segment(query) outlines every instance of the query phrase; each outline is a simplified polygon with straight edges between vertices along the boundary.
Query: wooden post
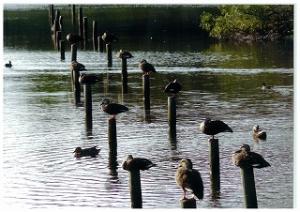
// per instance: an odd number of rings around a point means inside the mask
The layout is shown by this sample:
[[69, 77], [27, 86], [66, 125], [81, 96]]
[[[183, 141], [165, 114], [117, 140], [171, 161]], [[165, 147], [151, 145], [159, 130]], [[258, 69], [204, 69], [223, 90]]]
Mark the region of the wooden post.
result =
[[92, 109], [92, 92], [91, 85], [90, 83], [86, 83], [82, 86], [84, 87], [84, 92], [85, 104], [84, 102], [85, 110], [85, 114], [86, 128], [89, 132], [90, 129], [91, 131], [93, 126]]
[[87, 17], [84, 17], [83, 20], [83, 35], [84, 45], [84, 49], [88, 48], [87, 47], [88, 39], [88, 21]]
[[[79, 7], [78, 23], [79, 29], [79, 34], [83, 39], [83, 14], [82, 7]], [[81, 40], [81, 47], [83, 43]]]
[[168, 117], [169, 129], [169, 133], [170, 137], [175, 138], [176, 138], [176, 96], [169, 96], [168, 99]]
[[54, 44], [57, 49], [58, 44], [57, 41], [57, 31], [59, 31], [59, 21], [60, 11], [58, 10], [55, 11], [55, 16], [53, 26], [52, 26], [54, 38]]
[[75, 5], [72, 5], [71, 15], [72, 21], [72, 25], [74, 30], [75, 29], [76, 21], [75, 22], [76, 17], [75, 19], [76, 16]]
[[61, 16], [59, 16], [59, 29], [62, 33], [63, 29], [63, 17]]
[[144, 109], [146, 110], [150, 110], [150, 76], [148, 74], [144, 74], [143, 77], [143, 85], [144, 101]]
[[61, 61], [64, 61], [65, 59], [65, 41], [64, 40], [60, 40], [60, 49]]
[[100, 35], [96, 38], [98, 38], [98, 51], [101, 53], [105, 52], [104, 51], [104, 42], [101, 35]]
[[123, 93], [128, 93], [128, 79], [127, 64], [127, 60], [126, 58], [122, 58], [122, 89]]
[[92, 36], [93, 42], [93, 47], [94, 51], [97, 51], [98, 44], [97, 43], [97, 32], [98, 34], [97, 29], [97, 21], [94, 20], [93, 23], [93, 38]]
[[180, 200], [181, 208], [196, 208], [196, 200], [193, 198], [189, 199], [182, 199]]
[[73, 61], [77, 61], [77, 45], [76, 44], [72, 44], [71, 47], [71, 63]]
[[142, 208], [142, 196], [141, 185], [140, 174], [140, 170], [136, 169], [132, 169], [134, 170], [129, 171], [130, 173], [129, 178], [129, 182], [131, 201], [131, 208]]
[[75, 105], [78, 105], [80, 102], [80, 95], [81, 89], [79, 81], [79, 71], [73, 70], [72, 69], [74, 80], [74, 91]]
[[55, 20], [54, 13], [54, 6], [52, 3], [49, 7], [49, 22], [51, 27], [54, 23], [54, 18]]
[[61, 31], [57, 31], [56, 34], [56, 42], [57, 50], [60, 51], [60, 45], [61, 35]]
[[116, 124], [116, 120], [113, 116], [113, 118], [108, 119], [108, 134], [109, 152], [109, 166], [112, 170], [113, 169], [117, 168], [118, 163], [117, 162], [117, 135]]
[[111, 43], [107, 44], [106, 45], [107, 59], [108, 63], [108, 67], [112, 67], [112, 47]]
[[244, 196], [245, 204], [246, 208], [258, 208], [256, 192], [255, 181], [254, 176], [253, 167], [249, 165], [250, 166], [245, 166], [241, 167], [241, 174], [243, 185], [244, 192]]
[[210, 171], [210, 175], [211, 187], [212, 197], [216, 197], [219, 195], [220, 191], [220, 172], [219, 153], [219, 146], [218, 139], [209, 139], [209, 153]]

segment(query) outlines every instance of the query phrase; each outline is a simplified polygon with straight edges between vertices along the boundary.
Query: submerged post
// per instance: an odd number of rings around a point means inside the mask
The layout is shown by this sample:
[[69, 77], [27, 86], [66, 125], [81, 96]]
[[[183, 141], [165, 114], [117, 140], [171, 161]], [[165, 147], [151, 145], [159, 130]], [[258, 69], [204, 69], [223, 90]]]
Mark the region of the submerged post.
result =
[[60, 45], [61, 35], [61, 31], [57, 31], [56, 34], [56, 42], [57, 50], [60, 51]]
[[249, 166], [245, 166], [241, 167], [241, 174], [243, 185], [244, 192], [244, 196], [245, 204], [246, 208], [258, 208], [255, 183], [253, 168], [251, 165], [247, 165]]
[[72, 44], [71, 47], [71, 63], [73, 61], [77, 61], [77, 45], [76, 44]]
[[97, 38], [98, 42], [98, 51], [101, 53], [105, 52], [104, 51], [104, 43], [101, 35], [100, 35], [97, 37], [98, 39]]
[[79, 81], [79, 72], [80, 71], [76, 70], [73, 69], [72, 71], [74, 83], [74, 91], [75, 105], [78, 105], [80, 102], [80, 95], [81, 89]]
[[169, 134], [171, 138], [176, 138], [176, 96], [169, 96], [168, 99], [168, 116], [169, 130]]
[[182, 199], [180, 200], [181, 208], [197, 208], [196, 205], [196, 200], [193, 198], [189, 199]]
[[122, 89], [123, 93], [128, 93], [128, 79], [127, 64], [127, 60], [126, 58], [122, 58]]
[[60, 40], [60, 55], [61, 61], [64, 61], [65, 59], [65, 41], [64, 40]]
[[92, 36], [93, 42], [93, 47], [94, 51], [97, 51], [98, 44], [97, 39], [97, 32], [98, 34], [97, 29], [97, 21], [93, 20], [93, 38]]
[[150, 111], [150, 78], [149, 74], [144, 74], [143, 77], [143, 85], [144, 101], [144, 108], [147, 112], [147, 110]]
[[142, 208], [142, 194], [141, 187], [140, 170], [138, 169], [132, 169], [134, 170], [130, 170], [129, 179], [129, 185], [131, 200], [131, 208]]
[[209, 153], [210, 171], [211, 190], [213, 198], [214, 197], [216, 197], [219, 195], [220, 191], [220, 172], [219, 153], [219, 146], [218, 139], [214, 139], [212, 138], [210, 139], [209, 140]]
[[111, 169], [116, 168], [118, 164], [117, 161], [117, 134], [116, 125], [116, 121], [115, 117], [111, 117], [113, 118], [108, 119], [108, 134], [109, 152], [109, 166]]
[[109, 44], [106, 44], [107, 59], [108, 63], [108, 67], [111, 67], [112, 65], [112, 47], [111, 43], [107, 43]]
[[84, 17], [83, 20], [83, 35], [84, 45], [84, 49], [88, 48], [87, 47], [88, 39], [88, 21], [87, 17]]

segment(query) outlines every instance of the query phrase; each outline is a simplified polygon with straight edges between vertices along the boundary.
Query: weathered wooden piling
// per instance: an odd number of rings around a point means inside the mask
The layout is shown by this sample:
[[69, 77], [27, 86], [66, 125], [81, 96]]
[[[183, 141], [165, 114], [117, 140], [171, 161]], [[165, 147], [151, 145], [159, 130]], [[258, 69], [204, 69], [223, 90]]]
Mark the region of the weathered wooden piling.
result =
[[87, 47], [88, 41], [88, 21], [87, 17], [84, 17], [83, 20], [83, 37], [84, 49], [88, 48]]
[[150, 75], [148, 74], [144, 74], [143, 77], [143, 86], [144, 102], [144, 109], [150, 111]]
[[106, 44], [106, 48], [107, 56], [108, 67], [112, 67], [112, 45], [113, 44], [110, 43]]
[[65, 41], [64, 40], [60, 40], [60, 55], [61, 61], [64, 61], [65, 59]]
[[140, 170], [138, 169], [134, 169], [129, 171], [130, 172], [129, 177], [129, 185], [131, 200], [131, 208], [142, 208], [142, 192], [141, 187]]
[[98, 51], [101, 53], [105, 52], [104, 51], [104, 42], [101, 35], [100, 34], [97, 38], [98, 42]]
[[93, 38], [93, 47], [94, 51], [97, 51], [98, 47], [97, 33], [98, 33], [97, 25], [97, 21], [93, 20], [93, 25], [92, 23], [93, 31], [93, 35], [92, 40]]
[[83, 84], [84, 92], [84, 96], [85, 116], [86, 129], [88, 130], [92, 130], [93, 126], [92, 109], [92, 91], [91, 84], [89, 83], [85, 83]]
[[220, 191], [220, 171], [219, 152], [219, 146], [218, 139], [212, 139], [212, 138], [208, 140], [209, 142], [209, 154], [210, 172], [211, 190], [212, 197], [216, 197], [219, 195]]
[[76, 6], [74, 5], [73, 4], [71, 8], [71, 12], [72, 24], [74, 30], [76, 23]]
[[71, 47], [71, 63], [73, 61], [77, 61], [77, 45], [76, 44], [72, 44]]
[[169, 129], [169, 133], [170, 137], [175, 138], [176, 138], [176, 96], [169, 96], [168, 99], [168, 117]]
[[72, 70], [74, 87], [74, 93], [75, 105], [79, 105], [80, 101], [81, 85], [80, 87], [79, 78], [79, 73], [80, 75], [79, 71], [75, 70]]
[[[83, 12], [82, 7], [79, 7], [78, 22], [79, 30], [79, 34], [82, 38], [83, 36]], [[82, 43], [83, 43], [81, 40], [81, 45], [82, 47]]]
[[51, 27], [54, 23], [54, 18], [55, 20], [54, 13], [54, 5], [52, 4], [50, 5], [49, 6], [49, 22]]
[[122, 58], [122, 90], [123, 92], [121, 93], [128, 93], [128, 79], [127, 64], [127, 60], [126, 58]]
[[180, 202], [181, 208], [196, 208], [196, 200], [193, 198], [189, 199], [181, 199]]
[[61, 31], [62, 33], [63, 29], [63, 17], [61, 16], [59, 16], [59, 31]]
[[58, 51], [60, 51], [60, 45], [61, 35], [61, 31], [57, 31], [56, 34], [56, 46]]
[[241, 174], [243, 186], [244, 194], [245, 207], [248, 208], [258, 208], [256, 191], [254, 174], [253, 169], [254, 168], [250, 165], [246, 166], [241, 167]]
[[109, 166], [111, 169], [116, 168], [118, 164], [117, 161], [117, 135], [116, 124], [116, 120], [113, 116], [112, 118], [108, 119], [108, 135], [109, 153]]

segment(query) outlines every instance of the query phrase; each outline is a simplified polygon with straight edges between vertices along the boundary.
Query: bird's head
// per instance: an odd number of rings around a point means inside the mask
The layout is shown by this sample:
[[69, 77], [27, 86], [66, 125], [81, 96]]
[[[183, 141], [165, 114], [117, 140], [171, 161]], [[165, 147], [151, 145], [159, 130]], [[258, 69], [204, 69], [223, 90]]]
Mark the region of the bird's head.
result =
[[244, 144], [239, 148], [242, 150], [247, 151], [245, 152], [250, 152], [250, 146], [248, 144]]
[[144, 59], [140, 61], [141, 64], [146, 63], [148, 62]]
[[259, 130], [259, 125], [254, 125], [253, 128], [253, 132], [258, 132]]
[[82, 149], [80, 148], [82, 147], [76, 147], [76, 148], [73, 153], [80, 153]]
[[110, 104], [110, 100], [108, 99], [103, 99], [101, 103], [101, 106], [104, 106]]
[[183, 167], [188, 169], [192, 169], [193, 167], [192, 161], [190, 159], [184, 158], [186, 159], [182, 159], [179, 164], [179, 167]]

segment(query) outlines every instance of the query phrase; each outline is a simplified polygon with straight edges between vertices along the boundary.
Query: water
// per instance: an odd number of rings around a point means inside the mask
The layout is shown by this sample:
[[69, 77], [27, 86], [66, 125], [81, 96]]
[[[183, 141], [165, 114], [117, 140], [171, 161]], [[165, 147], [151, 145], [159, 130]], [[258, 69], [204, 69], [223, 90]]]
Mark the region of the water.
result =
[[[3, 200], [4, 204], [25, 208], [82, 207], [99, 207], [130, 208], [130, 200], [128, 184], [128, 172], [119, 167], [122, 161], [129, 154], [150, 159], [158, 165], [148, 171], [141, 172], [141, 176], [144, 208], [178, 208], [182, 192], [175, 182], [174, 176], [180, 159], [186, 157], [193, 161], [195, 169], [199, 170], [203, 178], [205, 189], [204, 199], [197, 202], [197, 208], [243, 208], [243, 194], [239, 168], [232, 165], [231, 155], [243, 143], [249, 144], [254, 151], [264, 156], [272, 164], [270, 168], [255, 171], [258, 206], [262, 208], [293, 208], [293, 72], [291, 45], [284, 43], [276, 43], [261, 45], [208, 44], [204, 47], [196, 38], [184, 37], [180, 39], [166, 39], [163, 43], [154, 40], [153, 47], [125, 39], [124, 46], [131, 47], [134, 57], [128, 61], [129, 81], [129, 94], [122, 94], [120, 76], [121, 63], [118, 58], [113, 57], [113, 68], [107, 68], [105, 55], [90, 51], [78, 51], [78, 61], [84, 63], [89, 73], [98, 73], [101, 77], [100, 83], [93, 86], [93, 135], [88, 135], [85, 129], [84, 108], [75, 106], [70, 81], [69, 61], [70, 53], [66, 53], [66, 62], [60, 62], [58, 52], [51, 49], [51, 42], [42, 44], [49, 47], [41, 49], [13, 45], [9, 42], [5, 43], [4, 54], [4, 61], [13, 60], [13, 69], [4, 68], [3, 77], [4, 86], [3, 105]], [[221, 174], [221, 194], [219, 199], [212, 199], [210, 193], [208, 150], [207, 136], [199, 133], [199, 123], [207, 116], [216, 119], [221, 119], [232, 127], [234, 133], [224, 133], [219, 135]], [[117, 117], [118, 150], [118, 163], [117, 176], [108, 169], [107, 116], [99, 108], [100, 102], [105, 96], [129, 107], [129, 111]], [[184, 89], [178, 98], [177, 121], [177, 141], [176, 145], [170, 143], [168, 136], [167, 109], [167, 98], [162, 91], [163, 87], [176, 77], [183, 85]], [[154, 64], [158, 73], [151, 76], [151, 121], [144, 119], [141, 73], [137, 66], [138, 62], [144, 58]], [[97, 158], [74, 158], [72, 153], [77, 146], [88, 147], [98, 145], [102, 150]], [[254, 124], [258, 124], [267, 131], [268, 137], [266, 141], [256, 142], [252, 139], [251, 130]], [[262, 82], [273, 85], [273, 90], [264, 92], [260, 88]], [[115, 49], [121, 48], [120, 42]], [[176, 40], [176, 47], [171, 45]]]

